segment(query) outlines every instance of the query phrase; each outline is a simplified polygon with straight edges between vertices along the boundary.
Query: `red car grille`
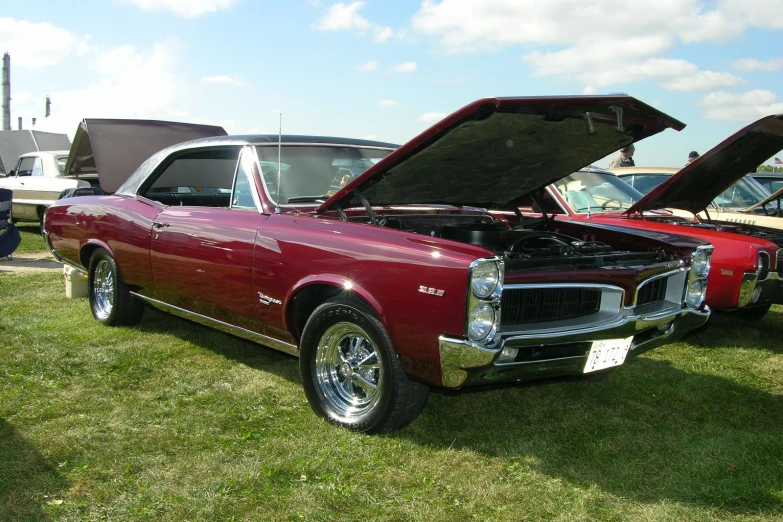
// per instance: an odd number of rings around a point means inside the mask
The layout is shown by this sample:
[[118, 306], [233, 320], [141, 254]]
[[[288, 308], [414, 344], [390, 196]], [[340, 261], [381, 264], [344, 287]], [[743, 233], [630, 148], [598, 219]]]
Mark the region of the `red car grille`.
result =
[[601, 308], [601, 289], [571, 288], [527, 288], [523, 289], [504, 289], [502, 296], [502, 304], [501, 325], [510, 325], [571, 319], [596, 313]]

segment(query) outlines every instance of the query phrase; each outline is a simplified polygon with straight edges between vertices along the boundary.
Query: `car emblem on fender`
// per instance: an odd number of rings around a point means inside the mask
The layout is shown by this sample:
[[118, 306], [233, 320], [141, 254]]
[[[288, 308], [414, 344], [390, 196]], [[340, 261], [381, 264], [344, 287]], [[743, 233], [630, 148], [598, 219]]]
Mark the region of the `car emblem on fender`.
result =
[[445, 294], [444, 290], [428, 287], [424, 285], [420, 285], [418, 289], [419, 292], [430, 295], [441, 297]]
[[267, 305], [271, 304], [282, 305], [282, 301], [268, 296], [260, 292], [257, 292], [259, 296], [259, 300], [261, 304]]

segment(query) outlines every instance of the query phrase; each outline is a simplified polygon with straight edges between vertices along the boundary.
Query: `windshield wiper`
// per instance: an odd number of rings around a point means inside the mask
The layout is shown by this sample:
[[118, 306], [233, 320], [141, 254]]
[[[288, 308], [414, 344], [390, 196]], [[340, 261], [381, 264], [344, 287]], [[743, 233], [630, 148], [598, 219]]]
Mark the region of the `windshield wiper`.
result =
[[287, 203], [312, 202], [324, 202], [331, 197], [328, 195], [314, 195], [310, 196], [292, 196], [287, 199]]

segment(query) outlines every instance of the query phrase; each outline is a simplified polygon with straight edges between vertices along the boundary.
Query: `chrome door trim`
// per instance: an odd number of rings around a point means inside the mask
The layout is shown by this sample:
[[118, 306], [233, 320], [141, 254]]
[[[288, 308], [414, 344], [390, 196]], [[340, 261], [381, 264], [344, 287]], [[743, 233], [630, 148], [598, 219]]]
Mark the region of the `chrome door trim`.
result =
[[264, 345], [297, 357], [299, 356], [299, 351], [297, 346], [286, 342], [233, 325], [165, 303], [161, 301], [144, 296], [134, 292], [130, 292], [134, 297], [139, 299], [152, 306], [161, 310], [205, 326], [211, 327], [229, 334]]

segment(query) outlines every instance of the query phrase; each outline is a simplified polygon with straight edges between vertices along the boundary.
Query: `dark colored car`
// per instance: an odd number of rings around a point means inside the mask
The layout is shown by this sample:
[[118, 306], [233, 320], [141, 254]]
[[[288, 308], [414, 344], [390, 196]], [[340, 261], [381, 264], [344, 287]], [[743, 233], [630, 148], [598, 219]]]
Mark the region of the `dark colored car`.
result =
[[[379, 432], [406, 426], [420, 413], [431, 385], [452, 388], [475, 384], [607, 371], [632, 356], [671, 341], [708, 320], [709, 312], [703, 302], [712, 247], [704, 242], [678, 236], [634, 230], [609, 232], [600, 243], [554, 232], [546, 215], [526, 219], [512, 227], [484, 209], [515, 209], [519, 199], [623, 145], [682, 124], [631, 97], [484, 98], [460, 110], [401, 147], [381, 142], [305, 136], [235, 136], [200, 139], [169, 147], [150, 157], [112, 196], [88, 196], [59, 201], [46, 212], [46, 239], [56, 258], [89, 275], [90, 305], [95, 318], [106, 325], [138, 324], [146, 304], [298, 356], [305, 393], [315, 411], [332, 422], [363, 432]], [[333, 194], [335, 179], [367, 167]]]

